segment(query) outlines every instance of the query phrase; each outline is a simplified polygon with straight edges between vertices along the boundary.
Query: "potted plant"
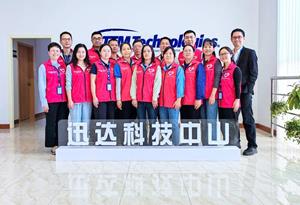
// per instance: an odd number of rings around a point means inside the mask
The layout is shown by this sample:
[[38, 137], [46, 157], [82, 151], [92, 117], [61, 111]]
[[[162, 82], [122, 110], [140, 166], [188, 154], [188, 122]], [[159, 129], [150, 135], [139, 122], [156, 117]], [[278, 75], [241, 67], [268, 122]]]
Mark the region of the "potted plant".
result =
[[[292, 85], [293, 87], [292, 91], [288, 94], [288, 98], [286, 102], [285, 101], [273, 102], [271, 105], [271, 110], [272, 116], [273, 118], [286, 113], [291, 110], [300, 110], [300, 83]], [[286, 130], [287, 139], [290, 139], [300, 144], [300, 122], [299, 115], [288, 121], [286, 121], [284, 126]]]

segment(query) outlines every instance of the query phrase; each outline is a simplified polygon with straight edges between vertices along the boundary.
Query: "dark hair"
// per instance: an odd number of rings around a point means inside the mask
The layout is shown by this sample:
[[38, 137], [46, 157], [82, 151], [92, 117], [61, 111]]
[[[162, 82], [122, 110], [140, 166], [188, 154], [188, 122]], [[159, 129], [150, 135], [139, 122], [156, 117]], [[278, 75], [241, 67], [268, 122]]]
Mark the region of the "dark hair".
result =
[[190, 33], [193, 33], [196, 37], [196, 33], [192, 30], [188, 30], [184, 32], [184, 36]]
[[174, 56], [174, 59], [176, 57], [176, 53], [174, 48], [172, 46], [168, 46], [167, 49], [166, 47], [163, 53], [163, 57], [169, 49], [170, 50], [171, 50]]
[[56, 47], [60, 49], [58, 50], [61, 50], [61, 47], [58, 43], [54, 42], [50, 42], [52, 43], [48, 44], [48, 50], [49, 52], [52, 47]]
[[62, 37], [65, 33], [66, 34], [69, 35], [71, 38], [72, 40], [72, 36], [70, 32], [66, 31], [65, 31], [61, 33], [60, 36], [60, 41]]
[[133, 47], [136, 43], [140, 42], [143, 46], [143, 43], [141, 39], [137, 39], [136, 41], [135, 39], [132, 45]]
[[[204, 39], [202, 46], [202, 51], [205, 44], [206, 43], [207, 43], [212, 46], [213, 46], [214, 49], [216, 46], [215, 42], [211, 39], [209, 38], [205, 38], [207, 39]], [[215, 56], [216, 56], [216, 54], [214, 50], [212, 54]], [[205, 55], [203, 52], [203, 60]]]
[[171, 39], [170, 38], [165, 36], [165, 37], [160, 38], [160, 45], [162, 41], [163, 40], [167, 40], [171, 46]]
[[145, 47], [149, 47], [151, 50], [152, 54], [151, 58], [151, 62], [149, 63], [153, 63], [155, 59], [155, 55], [153, 47], [150, 45], [144, 45], [142, 48], [142, 52], [141, 50], [142, 54], [142, 57], [141, 55], [142, 61], [142, 63], [145, 63], [145, 59], [143, 54]]
[[101, 32], [99, 31], [95, 31], [91, 34], [91, 38], [95, 35], [99, 34], [99, 35], [103, 36]]
[[230, 48], [226, 46], [225, 46], [221, 48], [220, 47], [219, 54], [220, 55], [221, 50], [225, 49], [226, 50], [232, 55], [231, 60], [232, 61], [234, 62], [233, 55], [234, 54], [231, 48]]
[[186, 46], [187, 48], [188, 46], [192, 48], [193, 52], [195, 52], [195, 48], [191, 45], [184, 45], [183, 49], [181, 50], [184, 50]]
[[102, 49], [106, 46], [107, 46], [111, 49], [109, 50], [112, 50], [109, 44], [102, 44], [99, 49], [99, 53], [101, 53]]
[[120, 45], [120, 49], [121, 51], [124, 45], [128, 45], [130, 48], [131, 49], [132, 48], [130, 44], [128, 43], [123, 43]]
[[238, 28], [234, 29], [231, 33], [231, 38], [233, 35], [233, 33], [237, 32], [241, 32], [243, 36], [244, 37], [245, 37], [245, 33], [244, 30], [240, 29], [241, 28]]
[[111, 43], [109, 42], [116, 41], [118, 44], [118, 40], [116, 39], [110, 39], [108, 42], [109, 45]]
[[88, 66], [90, 65], [90, 61], [89, 60], [87, 46], [86, 48], [85, 44], [82, 44], [80, 43], [76, 45], [74, 49], [71, 62], [74, 65], [72, 66], [76, 66], [78, 62], [77, 56], [76, 56], [79, 49], [80, 48], [84, 48], [84, 49], [86, 52], [86, 56], [84, 60], [84, 63]]

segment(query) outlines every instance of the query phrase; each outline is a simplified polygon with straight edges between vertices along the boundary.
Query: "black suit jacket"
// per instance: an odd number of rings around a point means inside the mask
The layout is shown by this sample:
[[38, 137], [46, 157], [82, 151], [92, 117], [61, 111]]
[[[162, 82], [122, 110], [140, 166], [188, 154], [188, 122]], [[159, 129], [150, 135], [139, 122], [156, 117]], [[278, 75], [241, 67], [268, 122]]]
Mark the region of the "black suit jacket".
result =
[[257, 56], [255, 51], [251, 49], [244, 47], [243, 47], [241, 51], [240, 55], [236, 63], [239, 68], [241, 69], [242, 75], [242, 93], [249, 93], [254, 94], [254, 86], [258, 75], [258, 71]]

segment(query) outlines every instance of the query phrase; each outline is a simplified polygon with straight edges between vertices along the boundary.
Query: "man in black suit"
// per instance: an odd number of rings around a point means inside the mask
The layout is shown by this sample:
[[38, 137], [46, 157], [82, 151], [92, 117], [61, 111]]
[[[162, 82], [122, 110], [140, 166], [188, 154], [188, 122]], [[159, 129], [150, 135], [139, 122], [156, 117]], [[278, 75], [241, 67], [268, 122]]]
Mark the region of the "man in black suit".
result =
[[234, 46], [234, 59], [237, 65], [242, 71], [242, 91], [240, 99], [241, 104], [241, 108], [243, 120], [243, 125], [246, 133], [246, 137], [248, 142], [248, 149], [244, 150], [243, 155], [249, 156], [257, 153], [256, 134], [256, 128], [255, 121], [253, 117], [252, 102], [252, 96], [254, 93], [254, 87], [258, 74], [258, 68], [256, 52], [254, 50], [247, 48], [243, 46], [245, 38], [245, 33], [242, 29], [236, 28], [231, 33], [231, 40]]

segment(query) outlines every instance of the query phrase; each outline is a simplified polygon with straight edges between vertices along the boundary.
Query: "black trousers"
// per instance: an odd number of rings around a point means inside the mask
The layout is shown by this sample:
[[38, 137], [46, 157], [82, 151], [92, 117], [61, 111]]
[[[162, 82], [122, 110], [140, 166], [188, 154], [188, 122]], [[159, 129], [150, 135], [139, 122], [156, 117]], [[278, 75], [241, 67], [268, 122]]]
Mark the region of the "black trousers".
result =
[[68, 120], [69, 110], [67, 106], [67, 102], [60, 102], [58, 103], [48, 103], [49, 109], [48, 113], [46, 113], [46, 119], [45, 138], [45, 146], [47, 147], [51, 147], [58, 146], [58, 124], [60, 120]]
[[135, 120], [137, 115], [137, 111], [135, 107], [133, 106], [131, 101], [122, 101], [122, 110], [121, 110], [117, 108], [116, 110], [117, 128], [117, 144], [118, 146], [122, 146], [124, 142], [124, 123], [129, 123]]
[[117, 102], [111, 101], [107, 102], [100, 102], [98, 106], [98, 108], [94, 107], [93, 108], [94, 115], [95, 119], [115, 119], [116, 103]]
[[[199, 109], [195, 110], [194, 105], [183, 105], [180, 110], [180, 115], [182, 124], [183, 123], [194, 122], [199, 123], [200, 121], [200, 119], [204, 119], [205, 118], [205, 114], [203, 104]], [[201, 123], [201, 140], [203, 144], [204, 139], [204, 135], [205, 127], [204, 123]], [[197, 137], [197, 131], [198, 130], [194, 129], [192, 131], [192, 139], [196, 139]], [[186, 139], [188, 135], [188, 131], [186, 128], [184, 131], [184, 136]], [[192, 145], [196, 145], [198, 144], [194, 144]]]
[[256, 128], [255, 121], [253, 116], [252, 103], [252, 94], [250, 93], [242, 93], [240, 97], [241, 107], [242, 114], [243, 120], [243, 125], [245, 130], [246, 136], [248, 143], [248, 147], [252, 147], [257, 148], [256, 139]]
[[240, 149], [240, 133], [238, 119], [240, 111], [234, 112], [232, 108], [220, 108], [220, 106], [218, 110], [219, 112], [219, 117], [221, 125], [221, 129], [223, 136], [225, 133], [225, 123], [230, 123], [229, 126], [229, 145], [233, 145], [239, 147]]

